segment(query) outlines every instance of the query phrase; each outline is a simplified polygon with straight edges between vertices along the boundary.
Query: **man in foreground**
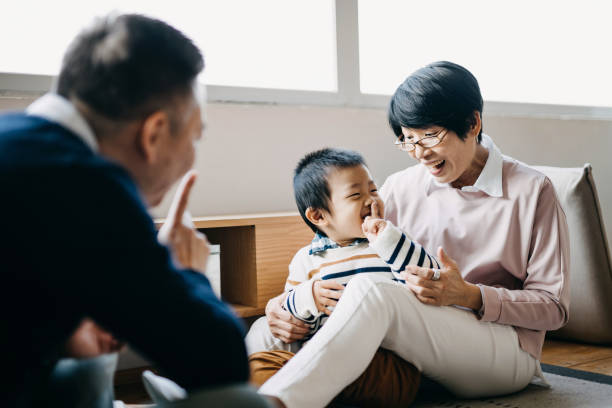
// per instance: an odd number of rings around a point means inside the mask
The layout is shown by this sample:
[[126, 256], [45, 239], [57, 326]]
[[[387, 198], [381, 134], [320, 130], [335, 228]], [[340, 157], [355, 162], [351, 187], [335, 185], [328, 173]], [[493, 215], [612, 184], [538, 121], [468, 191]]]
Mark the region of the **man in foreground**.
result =
[[[166, 246], [160, 244], [146, 207], [158, 205], [171, 186], [194, 165], [195, 145], [202, 133], [201, 107], [196, 96], [195, 79], [204, 66], [200, 51], [181, 33], [163, 22], [137, 15], [125, 15], [101, 20], [78, 36], [65, 54], [55, 93], [45, 95], [23, 113], [0, 116], [0, 214], [0, 276], [2, 280], [2, 359], [10, 375], [1, 388], [2, 406], [22, 407], [66, 403], [49, 401], [54, 375], [63, 356], [75, 356], [93, 344], [92, 355], [116, 349], [117, 339], [127, 342], [189, 391], [247, 382], [248, 370], [242, 326], [227, 306], [217, 299], [203, 274], [209, 249], [205, 237], [181, 223], [195, 175], [185, 178], [163, 232]], [[74, 329], [91, 326], [89, 318], [111, 335], [103, 345], [80, 341]], [[255, 396], [254, 407], [261, 400]]]

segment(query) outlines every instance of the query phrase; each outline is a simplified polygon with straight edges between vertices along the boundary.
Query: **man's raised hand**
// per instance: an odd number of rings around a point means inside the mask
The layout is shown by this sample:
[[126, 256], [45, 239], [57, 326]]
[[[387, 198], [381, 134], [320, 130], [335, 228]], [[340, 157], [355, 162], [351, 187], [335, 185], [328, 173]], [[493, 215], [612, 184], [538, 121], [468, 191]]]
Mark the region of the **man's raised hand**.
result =
[[160, 229], [158, 235], [159, 242], [167, 246], [171, 251], [174, 261], [182, 267], [192, 269], [204, 274], [208, 257], [210, 253], [209, 243], [205, 235], [195, 229], [193, 223], [189, 214], [186, 210], [191, 190], [197, 178], [197, 174], [195, 170], [191, 170], [182, 179], [175, 195], [166, 220]]

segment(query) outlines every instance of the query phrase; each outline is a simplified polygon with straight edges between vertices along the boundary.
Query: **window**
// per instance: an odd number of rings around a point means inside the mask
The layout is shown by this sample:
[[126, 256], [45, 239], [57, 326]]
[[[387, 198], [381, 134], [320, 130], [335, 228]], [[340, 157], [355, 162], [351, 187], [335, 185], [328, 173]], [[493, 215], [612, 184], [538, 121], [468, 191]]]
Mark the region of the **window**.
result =
[[466, 0], [389, 1], [359, 0], [360, 89], [365, 94], [391, 94], [411, 72], [433, 61], [448, 60], [461, 64], [470, 70], [479, 81], [484, 99], [488, 101], [601, 106], [612, 107], [612, 55], [610, 48], [612, 29], [609, 19], [612, 9], [612, 3], [594, 0], [577, 1], [523, 0], [508, 1]]
[[3, 22], [0, 26], [0, 91], [45, 92], [59, 69], [62, 55], [72, 38], [95, 17], [112, 11], [141, 13], [167, 21], [187, 34], [204, 52], [206, 67], [204, 75], [210, 101], [326, 105], [386, 108], [391, 92], [413, 71], [435, 60], [449, 60], [463, 65], [476, 75], [486, 102], [485, 112], [523, 116], [612, 118], [612, 54], [609, 50], [612, 27], [607, 21], [612, 12], [612, 2], [604, 0], [517, 0], [513, 1], [467, 0], [214, 0], [158, 2], [147, 0], [110, 0], [94, 2], [59, 0], [52, 2], [21, 0], [3, 9]]
[[106, 1], [92, 2], [61, 0], [46, 2], [24, 0], [3, 11], [3, 22], [0, 26], [3, 56], [0, 60], [0, 72], [58, 75], [62, 55], [73, 37], [96, 16], [104, 15], [111, 11], [142, 13], [168, 22], [181, 30], [203, 50], [207, 66], [205, 70], [206, 83], [216, 85], [336, 92], [337, 86], [336, 61], [335, 16], [334, 1], [325, 0], [304, 1], [290, 0], [215, 0], [155, 2], [142, 0]]

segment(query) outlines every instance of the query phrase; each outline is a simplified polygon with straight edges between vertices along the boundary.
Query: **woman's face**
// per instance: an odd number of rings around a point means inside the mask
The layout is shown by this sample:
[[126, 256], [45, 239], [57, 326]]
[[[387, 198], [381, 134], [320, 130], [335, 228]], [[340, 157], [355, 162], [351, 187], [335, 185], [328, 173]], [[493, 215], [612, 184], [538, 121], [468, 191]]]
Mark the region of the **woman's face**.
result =
[[416, 142], [427, 136], [438, 135], [442, 138], [441, 142], [433, 147], [425, 148], [418, 144], [415, 146], [415, 150], [409, 152], [410, 155], [424, 165], [429, 171], [432, 176], [440, 183], [451, 183], [457, 180], [468, 171], [475, 158], [477, 142], [477, 135], [472, 128], [466, 136], [465, 140], [461, 140], [455, 132], [443, 128], [439, 126], [433, 126], [423, 129], [415, 129], [402, 127], [402, 131], [405, 141], [412, 142]]

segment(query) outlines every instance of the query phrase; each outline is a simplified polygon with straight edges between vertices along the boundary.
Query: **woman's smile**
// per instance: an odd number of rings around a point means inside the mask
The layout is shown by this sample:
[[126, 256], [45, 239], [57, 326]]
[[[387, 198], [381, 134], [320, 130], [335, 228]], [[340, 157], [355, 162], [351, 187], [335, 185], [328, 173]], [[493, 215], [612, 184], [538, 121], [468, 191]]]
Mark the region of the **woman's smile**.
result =
[[422, 162], [429, 170], [432, 175], [436, 176], [440, 175], [443, 170], [446, 163], [446, 161], [442, 159], [431, 161], [426, 162]]

